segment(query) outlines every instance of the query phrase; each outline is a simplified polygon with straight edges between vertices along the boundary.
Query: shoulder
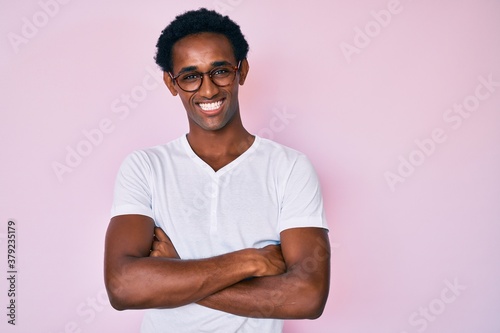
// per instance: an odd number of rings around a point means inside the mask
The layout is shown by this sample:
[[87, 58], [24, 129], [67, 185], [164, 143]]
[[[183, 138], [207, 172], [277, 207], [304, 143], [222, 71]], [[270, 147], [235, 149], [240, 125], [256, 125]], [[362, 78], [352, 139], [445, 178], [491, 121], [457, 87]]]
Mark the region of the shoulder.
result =
[[150, 170], [165, 164], [174, 156], [180, 156], [184, 150], [182, 140], [182, 136], [165, 144], [135, 150], [128, 154], [123, 161], [122, 166], [133, 168], [148, 169]]
[[259, 147], [258, 147], [261, 151], [266, 152], [270, 154], [277, 154], [278, 157], [292, 158], [292, 159], [301, 157], [306, 155], [301, 152], [292, 148], [266, 138], [256, 137], [259, 141]]
[[274, 164], [275, 163], [282, 166], [287, 166], [291, 168], [301, 167], [313, 168], [307, 156], [303, 153], [297, 150], [292, 148], [276, 142], [269, 139], [258, 137], [259, 143], [258, 151], [259, 149], [260, 153], [268, 157], [270, 161]]

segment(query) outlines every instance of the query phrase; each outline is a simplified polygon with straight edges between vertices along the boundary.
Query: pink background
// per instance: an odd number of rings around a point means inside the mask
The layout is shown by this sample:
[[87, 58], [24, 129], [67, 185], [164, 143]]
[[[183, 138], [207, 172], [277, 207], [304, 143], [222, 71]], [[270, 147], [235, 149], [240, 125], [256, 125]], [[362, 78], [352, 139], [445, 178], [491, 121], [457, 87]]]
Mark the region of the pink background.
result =
[[[243, 120], [249, 130], [305, 152], [314, 163], [322, 183], [333, 251], [331, 292], [325, 312], [317, 321], [287, 321], [284, 332], [395, 333], [500, 332], [500, 148], [500, 0], [464, 1], [280, 1], [221, 0], [205, 1], [106, 1], [105, 7], [98, 2], [42, 0], [49, 15], [38, 1], [0, 1], [1, 118], [0, 207], [0, 266], [6, 275], [7, 221], [13, 218], [17, 224], [17, 326], [7, 325], [7, 279], [0, 278], [0, 331], [5, 332], [137, 332], [142, 315], [140, 311], [117, 312], [110, 307], [104, 295], [102, 271], [104, 233], [108, 223], [115, 173], [124, 156], [135, 149], [164, 143], [188, 131], [183, 106], [158, 81], [161, 75], [153, 60], [156, 41], [163, 27], [181, 12], [203, 6], [221, 10], [239, 23], [251, 46], [249, 79], [240, 91]], [[88, 154], [57, 176], [52, 164], [64, 164], [69, 149], [78, 149]], [[462, 104], [473, 110], [461, 116], [452, 109]], [[132, 95], [133, 107], [121, 101], [122, 95]], [[90, 147], [84, 132], [94, 133], [94, 143]], [[106, 132], [100, 136], [95, 130], [104, 122]], [[482, 81], [493, 81], [488, 90]], [[387, 182], [388, 172], [394, 183]]]

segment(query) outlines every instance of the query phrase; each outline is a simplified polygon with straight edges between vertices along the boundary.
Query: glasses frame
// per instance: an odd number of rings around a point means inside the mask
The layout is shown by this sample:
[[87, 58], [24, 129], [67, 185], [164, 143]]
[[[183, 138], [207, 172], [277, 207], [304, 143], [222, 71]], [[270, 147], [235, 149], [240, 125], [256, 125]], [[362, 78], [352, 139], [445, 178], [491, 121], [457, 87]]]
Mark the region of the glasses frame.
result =
[[196, 73], [201, 75], [201, 80], [198, 88], [193, 90], [187, 90], [183, 88], [179, 84], [177, 80], [183, 74], [182, 72], [175, 76], [174, 76], [169, 71], [169, 74], [171, 78], [178, 87], [182, 90], [186, 92], [195, 92], [199, 90], [203, 84], [203, 80], [205, 75], [208, 75], [212, 83], [218, 87], [225, 87], [230, 85], [234, 82], [236, 75], [236, 74], [239, 70], [240, 69], [241, 61], [239, 61], [237, 66], [230, 66], [235, 72], [235, 73], [231, 82], [225, 85], [220, 85], [215, 82], [214, 81], [212, 77], [213, 73], [212, 72], [218, 68], [215, 68], [209, 71], [205, 72], [196, 72], [195, 70]]

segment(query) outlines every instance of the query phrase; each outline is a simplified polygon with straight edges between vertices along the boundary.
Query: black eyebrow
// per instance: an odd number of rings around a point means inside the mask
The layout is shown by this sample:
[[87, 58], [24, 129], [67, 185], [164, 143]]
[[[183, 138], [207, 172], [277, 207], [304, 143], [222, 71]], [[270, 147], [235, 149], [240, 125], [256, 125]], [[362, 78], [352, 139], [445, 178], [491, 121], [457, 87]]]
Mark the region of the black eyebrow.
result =
[[211, 64], [213, 67], [217, 67], [222, 66], [229, 65], [233, 66], [230, 62], [226, 61], [214, 61], [216, 62], [212, 62]]
[[196, 71], [197, 69], [197, 67], [195, 66], [188, 66], [183, 68], [178, 72], [177, 76], [178, 75], [186, 72]]
[[[178, 75], [187, 72], [198, 71], [198, 67], [196, 66], [188, 66], [183, 68], [176, 74]], [[228, 65], [232, 66], [234, 65], [227, 61], [216, 61], [211, 63], [211, 66], [215, 68], [216, 67], [224, 66]]]

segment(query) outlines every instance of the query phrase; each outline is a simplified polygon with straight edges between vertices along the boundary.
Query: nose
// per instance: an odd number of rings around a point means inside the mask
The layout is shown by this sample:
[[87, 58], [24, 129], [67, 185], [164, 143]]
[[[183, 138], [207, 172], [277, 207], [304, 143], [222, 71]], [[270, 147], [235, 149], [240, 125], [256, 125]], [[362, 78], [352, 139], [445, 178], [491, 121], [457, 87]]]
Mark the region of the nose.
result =
[[198, 92], [200, 96], [210, 99], [216, 95], [217, 95], [219, 91], [219, 87], [213, 83], [212, 79], [209, 76], [209, 74], [203, 74], [203, 80]]

